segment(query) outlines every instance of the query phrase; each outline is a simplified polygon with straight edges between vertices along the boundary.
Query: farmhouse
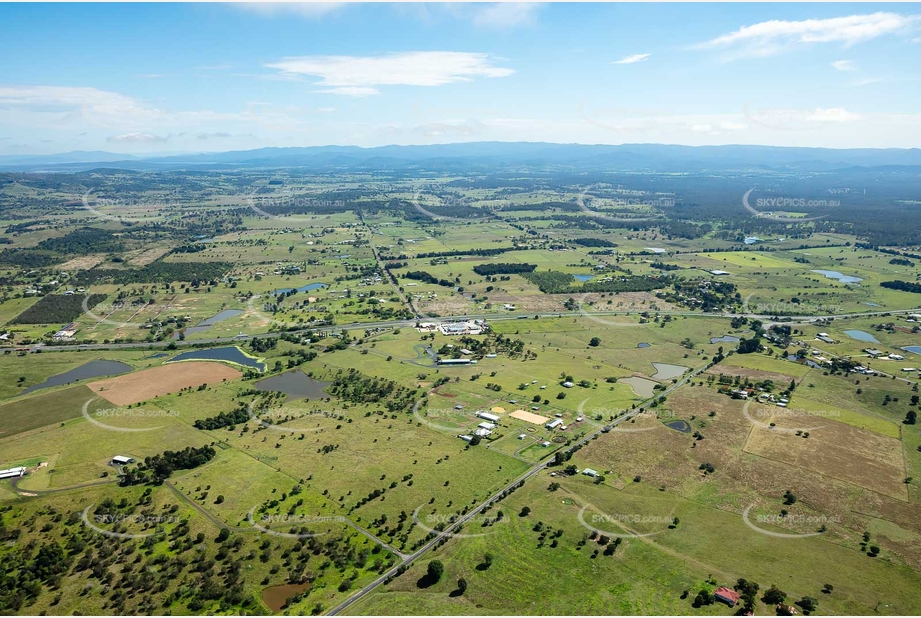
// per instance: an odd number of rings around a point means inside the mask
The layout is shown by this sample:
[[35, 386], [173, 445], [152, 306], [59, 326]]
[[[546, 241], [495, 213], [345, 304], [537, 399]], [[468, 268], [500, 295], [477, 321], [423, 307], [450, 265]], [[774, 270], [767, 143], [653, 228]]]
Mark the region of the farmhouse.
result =
[[492, 423], [497, 423], [500, 419], [500, 417], [494, 414], [489, 413], [484, 411], [478, 411], [476, 414], [477, 417], [483, 419]]
[[125, 465], [129, 464], [134, 463], [135, 459], [127, 456], [118, 455], [113, 457], [111, 463], [114, 465]]
[[740, 597], [740, 594], [734, 590], [724, 587], [719, 587], [714, 591], [714, 595], [717, 600], [724, 603], [730, 607], [733, 607], [738, 601]]
[[0, 479], [16, 478], [26, 475], [26, 467], [17, 467], [4, 470], [0, 470]]

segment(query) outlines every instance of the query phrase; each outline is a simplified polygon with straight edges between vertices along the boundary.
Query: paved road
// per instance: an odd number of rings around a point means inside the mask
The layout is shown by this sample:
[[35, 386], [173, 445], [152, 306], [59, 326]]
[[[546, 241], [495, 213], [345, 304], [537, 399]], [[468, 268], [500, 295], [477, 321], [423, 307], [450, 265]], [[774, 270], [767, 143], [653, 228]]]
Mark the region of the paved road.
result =
[[[141, 349], [164, 348], [172, 343], [179, 347], [190, 347], [194, 345], [209, 345], [227, 343], [238, 343], [250, 340], [278, 336], [283, 332], [270, 332], [261, 334], [193, 340], [125, 343], [60, 345], [49, 345], [37, 344], [29, 346], [32, 350], [39, 349], [46, 351], [130, 349]], [[712, 318], [716, 317], [729, 318], [743, 317], [765, 321], [765, 327], [775, 324], [787, 324], [813, 322], [822, 319], [843, 319], [915, 313], [921, 313], [921, 308], [913, 309], [857, 313], [831, 316], [790, 316], [790, 322], [781, 322], [771, 321], [775, 316], [751, 313], [706, 313], [683, 311], [647, 311], [661, 315], [683, 316], [691, 318]], [[617, 311], [601, 311], [559, 312], [522, 315], [472, 314], [440, 317], [440, 321], [481, 319], [493, 322], [521, 319], [533, 319], [535, 315], [544, 318], [590, 316], [609, 316], [637, 314], [640, 309]], [[369, 322], [307, 328], [286, 332], [293, 334], [304, 334], [314, 332], [328, 332], [356, 330], [383, 327], [403, 328], [415, 326], [417, 319], [374, 322]]]
[[[441, 541], [451, 537], [453, 533], [478, 514], [489, 505], [502, 499], [502, 494], [538, 474], [549, 465], [551, 461], [544, 461], [536, 464], [526, 472], [494, 494], [432, 538], [415, 552], [407, 556], [401, 564], [395, 566], [358, 591], [346, 600], [330, 609], [326, 615], [337, 615], [372, 592], [389, 578], [396, 576], [400, 568], [408, 566], [427, 553]], [[707, 369], [709, 365], [704, 365], [683, 377], [664, 391], [645, 401], [641, 406], [610, 423], [605, 427], [613, 427], [629, 420], [640, 413], [655, 399], [669, 394]], [[587, 434], [570, 446], [570, 450], [586, 443], [603, 432], [604, 427]]]

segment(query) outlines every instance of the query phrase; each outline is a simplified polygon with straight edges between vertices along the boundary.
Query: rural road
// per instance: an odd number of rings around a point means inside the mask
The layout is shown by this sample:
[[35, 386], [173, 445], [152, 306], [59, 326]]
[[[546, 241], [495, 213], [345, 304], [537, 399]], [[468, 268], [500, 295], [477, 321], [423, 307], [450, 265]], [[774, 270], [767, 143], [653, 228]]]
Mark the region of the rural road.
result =
[[[538, 474], [550, 464], [549, 460], [536, 464], [526, 472], [492, 495], [428, 541], [415, 552], [405, 557], [403, 562], [395, 566], [358, 591], [346, 600], [327, 611], [326, 615], [337, 615], [375, 590], [389, 578], [395, 577], [400, 569], [408, 566], [428, 552], [444, 539], [450, 538], [453, 532], [461, 527], [488, 506], [502, 499], [501, 495]], [[710, 365], [704, 365], [683, 377], [659, 394], [645, 401], [640, 406], [604, 427], [611, 428], [629, 420], [642, 412], [644, 408], [654, 400], [667, 395], [707, 369]], [[571, 445], [568, 450], [582, 446], [603, 432], [604, 426], [586, 435]]]
[[[400, 328], [407, 327], [414, 327], [418, 319], [357, 323], [239, 336], [177, 341], [56, 345], [32, 344], [28, 346], [31, 350], [51, 351], [165, 348], [172, 343], [179, 347], [186, 347], [227, 343], [236, 343], [256, 339], [275, 337], [285, 333], [296, 334], [358, 330], [386, 327]], [[473, 314], [441, 317], [437, 321], [484, 319], [492, 322], [522, 319], [532, 319], [535, 315], [541, 318], [590, 316], [610, 316], [636, 314], [641, 310], [634, 309], [629, 311], [592, 311], [543, 313], [524, 315]], [[789, 324], [815, 321], [821, 319], [845, 319], [915, 313], [921, 313], [921, 308], [911, 309], [834, 315], [790, 316]], [[777, 316], [749, 313], [708, 313], [677, 311], [653, 311], [660, 315], [666, 315], [705, 318], [733, 318], [740, 317], [762, 320], [770, 320]], [[8, 349], [19, 346], [7, 346]], [[770, 321], [765, 326], [775, 323]]]

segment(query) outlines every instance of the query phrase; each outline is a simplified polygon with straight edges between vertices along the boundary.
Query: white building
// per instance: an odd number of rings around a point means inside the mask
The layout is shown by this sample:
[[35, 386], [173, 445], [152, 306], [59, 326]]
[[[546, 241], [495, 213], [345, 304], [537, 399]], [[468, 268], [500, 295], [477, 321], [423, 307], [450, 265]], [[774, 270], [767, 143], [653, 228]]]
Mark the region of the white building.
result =
[[563, 423], [562, 419], [556, 418], [545, 425], [546, 429], [552, 430], [558, 427], [563, 424]]
[[476, 413], [477, 417], [493, 423], [498, 423], [500, 417], [494, 414], [482, 411]]
[[125, 465], [129, 464], [134, 463], [135, 459], [127, 456], [116, 455], [112, 459], [112, 464], [119, 465]]
[[4, 470], [0, 470], [0, 479], [16, 478], [26, 475], [26, 467], [17, 467]]

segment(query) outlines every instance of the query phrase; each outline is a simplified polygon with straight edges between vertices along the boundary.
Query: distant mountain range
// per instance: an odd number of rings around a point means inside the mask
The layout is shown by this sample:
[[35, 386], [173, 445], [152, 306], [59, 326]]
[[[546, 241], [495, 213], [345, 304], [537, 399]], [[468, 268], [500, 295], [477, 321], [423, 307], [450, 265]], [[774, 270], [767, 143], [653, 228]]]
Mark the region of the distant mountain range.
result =
[[753, 171], [825, 172], [854, 168], [921, 167], [921, 149], [836, 149], [734, 145], [697, 147], [655, 144], [591, 145], [520, 142], [475, 142], [453, 144], [364, 148], [352, 146], [331, 146], [272, 148], [214, 153], [143, 157], [98, 151], [79, 151], [50, 155], [0, 157], [0, 172], [73, 172], [101, 168], [146, 171], [191, 169], [206, 170], [293, 168], [322, 171], [375, 170], [485, 170], [501, 168], [565, 168], [595, 170], [660, 172]]

